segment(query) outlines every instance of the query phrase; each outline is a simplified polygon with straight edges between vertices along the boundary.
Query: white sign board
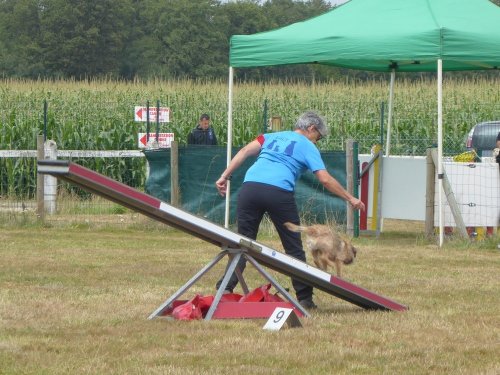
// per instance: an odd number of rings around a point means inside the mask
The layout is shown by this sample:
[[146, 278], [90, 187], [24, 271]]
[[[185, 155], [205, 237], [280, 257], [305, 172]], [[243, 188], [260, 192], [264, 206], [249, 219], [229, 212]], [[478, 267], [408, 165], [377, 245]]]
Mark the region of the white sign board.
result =
[[[158, 133], [158, 148], [171, 148], [171, 142], [174, 141], [174, 133]], [[140, 149], [148, 147], [147, 133], [138, 133], [138, 146]], [[156, 133], [149, 133], [149, 145], [156, 141]]]
[[[147, 107], [136, 106], [134, 112], [134, 117], [135, 121], [142, 122], [147, 122]], [[159, 107], [159, 123], [165, 123], [170, 122], [170, 109], [166, 107]], [[149, 107], [149, 122], [156, 122], [157, 118], [157, 107]]]
[[[381, 201], [382, 217], [392, 219], [415, 220], [424, 221], [426, 204], [425, 200], [426, 188], [426, 161], [425, 157], [413, 156], [415, 157], [397, 156], [383, 156], [382, 168]], [[374, 179], [373, 181], [374, 170], [372, 165], [369, 171], [369, 202], [367, 208], [369, 217], [373, 217], [373, 195]], [[371, 161], [371, 155], [359, 155], [360, 163]]]
[[266, 323], [263, 327], [263, 329], [268, 330], [274, 330], [276, 331], [281, 329], [286, 322], [289, 327], [302, 327], [300, 321], [292, 308], [285, 308], [277, 307], [272, 314]]

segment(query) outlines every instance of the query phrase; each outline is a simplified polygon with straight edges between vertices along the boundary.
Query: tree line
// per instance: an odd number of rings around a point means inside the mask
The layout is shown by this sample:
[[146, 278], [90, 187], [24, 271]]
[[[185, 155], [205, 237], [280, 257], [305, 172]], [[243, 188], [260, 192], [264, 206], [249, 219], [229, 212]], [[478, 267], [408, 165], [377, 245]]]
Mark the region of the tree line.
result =
[[[325, 0], [300, 1], [288, 0], [270, 0], [266, 1], [246, 0], [223, 2], [214, 0], [0, 0], [0, 72], [3, 77], [84, 79], [95, 78], [106, 78], [130, 80], [155, 78], [170, 79], [221, 79], [227, 77], [229, 42], [231, 36], [237, 34], [251, 34], [280, 27], [321, 14], [331, 9], [331, 5]], [[253, 79], [281, 75], [283, 69], [264, 68], [242, 73]], [[287, 73], [310, 76], [312, 67], [289, 67]]]
[[[230, 36], [238, 34], [251, 34], [281, 27], [324, 13], [333, 7], [325, 0], [298, 1], [294, 0], [235, 0], [222, 2], [215, 0], [0, 0], [0, 78], [23, 78], [86, 79], [101, 78], [129, 80], [158, 78], [163, 79], [185, 79], [204, 80], [225, 79], [227, 75]], [[294, 65], [237, 70], [238, 78], [254, 80], [293, 78], [307, 81], [331, 79], [346, 73], [343, 69], [311, 65]], [[373, 78], [377, 73], [350, 72], [351, 75]], [[498, 5], [500, 0], [491, 0]]]

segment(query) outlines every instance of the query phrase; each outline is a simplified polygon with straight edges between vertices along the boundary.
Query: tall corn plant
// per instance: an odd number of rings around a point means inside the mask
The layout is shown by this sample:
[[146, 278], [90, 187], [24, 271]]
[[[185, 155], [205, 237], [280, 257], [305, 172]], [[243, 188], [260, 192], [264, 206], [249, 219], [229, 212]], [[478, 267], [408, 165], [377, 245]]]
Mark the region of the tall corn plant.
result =
[[[134, 122], [134, 106], [145, 106], [147, 101], [154, 107], [158, 99], [161, 105], [172, 109], [171, 123], [160, 125], [160, 132], [172, 132], [181, 144], [185, 143], [189, 132], [197, 123], [201, 113], [209, 113], [220, 144], [225, 145], [227, 137], [227, 83], [222, 81], [212, 82], [182, 80], [172, 81], [125, 82], [98, 80], [85, 82], [2, 80], [0, 84], [0, 149], [36, 149], [36, 136], [43, 130], [43, 101], [48, 100], [47, 137], [56, 141], [59, 149], [110, 150], [137, 149], [137, 132], [146, 132], [146, 124]], [[360, 152], [366, 153], [380, 137], [380, 105], [388, 98], [388, 81], [373, 81], [367, 82], [345, 81], [309, 85], [295, 82], [235, 83], [233, 117], [233, 145], [240, 146], [254, 139], [262, 130], [264, 100], [268, 100], [268, 116], [282, 116], [284, 129], [292, 129], [298, 116], [305, 110], [316, 110], [324, 116], [331, 128], [331, 135], [318, 145], [324, 150], [343, 149], [347, 137], [360, 140]], [[434, 80], [410, 81], [398, 78], [396, 82], [394, 101], [394, 119], [392, 133], [392, 153], [421, 154], [436, 140], [436, 89]], [[466, 134], [476, 122], [500, 119], [500, 90], [499, 79], [445, 80], [443, 106], [444, 112], [445, 152], [460, 152]], [[96, 159], [77, 160], [89, 167], [133, 186], [140, 186], [144, 181], [144, 161], [135, 159]], [[0, 160], [0, 195], [12, 194], [14, 184], [26, 183], [26, 194], [32, 194], [35, 176], [34, 161]], [[151, 132], [156, 130], [156, 123], [151, 119]]]

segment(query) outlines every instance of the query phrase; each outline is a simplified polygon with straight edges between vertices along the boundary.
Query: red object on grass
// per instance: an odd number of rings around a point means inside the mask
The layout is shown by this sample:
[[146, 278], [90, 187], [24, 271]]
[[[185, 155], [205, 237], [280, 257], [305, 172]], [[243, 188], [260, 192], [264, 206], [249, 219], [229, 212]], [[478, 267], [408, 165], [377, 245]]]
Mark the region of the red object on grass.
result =
[[266, 295], [268, 295], [271, 284], [267, 284], [257, 288], [242, 297], [239, 301], [240, 303], [249, 302], [259, 302], [264, 301]]
[[[284, 300], [278, 295], [269, 293], [272, 284], [268, 284], [256, 288], [244, 296], [235, 293], [223, 294], [215, 311], [213, 317], [221, 319], [226, 318], [268, 318], [277, 307], [293, 308], [298, 316], [302, 316], [301, 312], [295, 308], [292, 304]], [[162, 314], [180, 320], [196, 320], [204, 318], [214, 300], [214, 295], [203, 296], [197, 295], [191, 299], [186, 301], [177, 300], [173, 302], [171, 307]]]
[[202, 314], [200, 306], [200, 297], [201, 296], [197, 295], [190, 300], [174, 308], [171, 314], [175, 319], [180, 320], [196, 320], [202, 318]]
[[219, 303], [212, 318], [215, 319], [268, 319], [273, 313], [276, 308], [286, 308], [293, 309], [295, 313], [298, 317], [302, 317], [303, 315], [300, 310], [299, 310], [289, 302], [251, 302], [241, 303], [230, 302], [226, 303]]
[[226, 293], [228, 294], [223, 294], [220, 300], [220, 302], [239, 302], [242, 297], [244, 297], [240, 294], [232, 293]]

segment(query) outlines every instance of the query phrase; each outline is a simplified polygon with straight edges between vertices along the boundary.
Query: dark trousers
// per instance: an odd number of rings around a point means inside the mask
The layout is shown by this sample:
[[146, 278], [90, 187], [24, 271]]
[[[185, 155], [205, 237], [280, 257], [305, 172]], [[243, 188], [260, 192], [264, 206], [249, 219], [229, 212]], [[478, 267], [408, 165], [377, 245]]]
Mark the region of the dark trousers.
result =
[[[248, 182], [243, 184], [238, 197], [237, 216], [238, 232], [243, 235], [252, 239], [256, 240], [259, 227], [265, 213], [267, 212], [278, 233], [286, 253], [291, 256], [305, 262], [306, 258], [302, 245], [300, 233], [291, 232], [282, 225], [286, 222], [291, 222], [298, 225], [300, 221], [296, 204], [294, 197], [294, 193], [266, 184]], [[292, 278], [292, 282], [298, 301], [312, 297], [313, 288], [310, 286]], [[237, 275], [233, 272], [226, 289], [232, 292], [238, 283]], [[238, 265], [239, 269], [243, 272], [247, 261], [242, 257]], [[217, 282], [217, 289], [220, 285], [222, 279]]]

